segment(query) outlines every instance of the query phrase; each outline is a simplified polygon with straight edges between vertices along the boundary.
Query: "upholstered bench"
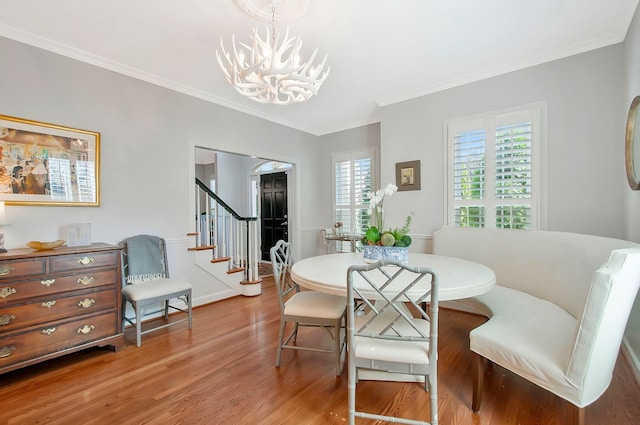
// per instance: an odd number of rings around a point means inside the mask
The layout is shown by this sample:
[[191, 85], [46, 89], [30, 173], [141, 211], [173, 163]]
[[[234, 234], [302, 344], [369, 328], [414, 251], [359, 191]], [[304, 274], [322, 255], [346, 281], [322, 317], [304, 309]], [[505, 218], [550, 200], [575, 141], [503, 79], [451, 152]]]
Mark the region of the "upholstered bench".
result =
[[497, 286], [487, 294], [446, 304], [447, 306], [485, 315], [489, 321], [470, 332], [470, 349], [476, 354], [472, 410], [478, 411], [481, 403], [485, 359], [494, 362], [570, 402], [568, 424], [584, 424], [584, 407], [595, 401], [609, 386], [626, 324], [640, 284], [640, 245], [617, 239], [563, 232], [483, 229], [443, 227], [434, 234], [433, 245], [434, 254], [457, 257], [481, 263], [493, 269], [496, 275]]

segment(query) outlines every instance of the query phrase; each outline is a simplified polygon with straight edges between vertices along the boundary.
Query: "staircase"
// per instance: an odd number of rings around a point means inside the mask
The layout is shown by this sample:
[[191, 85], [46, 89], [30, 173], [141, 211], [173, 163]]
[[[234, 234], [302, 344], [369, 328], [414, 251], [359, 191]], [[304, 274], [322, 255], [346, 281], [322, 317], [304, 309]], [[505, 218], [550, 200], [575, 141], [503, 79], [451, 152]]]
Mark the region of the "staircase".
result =
[[214, 276], [237, 293], [247, 296], [260, 295], [262, 279], [258, 277], [259, 244], [258, 237], [258, 222], [257, 217], [242, 217], [231, 208], [202, 182], [196, 178], [196, 204], [195, 231], [187, 234], [194, 239], [190, 244], [189, 251], [193, 251], [195, 264]]

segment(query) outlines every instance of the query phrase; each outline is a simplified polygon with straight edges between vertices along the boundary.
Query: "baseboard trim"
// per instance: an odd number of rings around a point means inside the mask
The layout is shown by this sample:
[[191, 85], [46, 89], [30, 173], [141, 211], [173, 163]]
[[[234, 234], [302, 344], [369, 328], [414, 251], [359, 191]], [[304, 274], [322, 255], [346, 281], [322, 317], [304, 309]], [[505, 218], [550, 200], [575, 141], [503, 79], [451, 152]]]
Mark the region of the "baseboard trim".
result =
[[640, 360], [635, 352], [634, 352], [626, 338], [623, 338], [622, 345], [622, 351], [625, 358], [630, 366], [637, 384], [640, 386]]

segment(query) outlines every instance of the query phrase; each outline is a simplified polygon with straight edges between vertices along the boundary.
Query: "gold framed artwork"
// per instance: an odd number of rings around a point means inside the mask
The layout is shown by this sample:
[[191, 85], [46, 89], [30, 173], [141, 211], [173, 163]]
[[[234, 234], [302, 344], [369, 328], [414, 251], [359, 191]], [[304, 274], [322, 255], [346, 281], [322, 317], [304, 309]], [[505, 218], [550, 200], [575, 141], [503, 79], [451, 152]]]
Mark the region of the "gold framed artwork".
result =
[[10, 205], [73, 206], [100, 206], [100, 133], [8, 116], [0, 115], [0, 200]]
[[420, 164], [420, 160], [406, 162], [396, 163], [396, 184], [398, 191], [421, 190]]

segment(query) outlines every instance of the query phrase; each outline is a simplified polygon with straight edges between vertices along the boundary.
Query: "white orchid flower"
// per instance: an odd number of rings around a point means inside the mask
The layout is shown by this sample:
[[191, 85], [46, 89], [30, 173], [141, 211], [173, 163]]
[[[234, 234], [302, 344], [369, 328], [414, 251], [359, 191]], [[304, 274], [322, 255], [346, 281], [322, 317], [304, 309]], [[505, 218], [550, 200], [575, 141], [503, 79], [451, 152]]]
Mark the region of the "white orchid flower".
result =
[[390, 183], [385, 187], [384, 192], [384, 194], [390, 196], [395, 192], [398, 190], [397, 186], [391, 183]]

